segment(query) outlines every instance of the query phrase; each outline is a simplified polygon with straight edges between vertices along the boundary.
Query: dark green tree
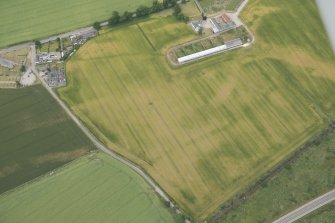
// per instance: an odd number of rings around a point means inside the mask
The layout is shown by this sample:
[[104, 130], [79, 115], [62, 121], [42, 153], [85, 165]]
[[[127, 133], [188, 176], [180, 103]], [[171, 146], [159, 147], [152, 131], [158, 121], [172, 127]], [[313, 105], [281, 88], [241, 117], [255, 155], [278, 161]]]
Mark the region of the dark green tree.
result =
[[38, 40], [36, 40], [35, 43], [35, 48], [37, 49], [41, 49], [42, 47], [42, 43]]
[[25, 65], [21, 65], [20, 70], [21, 72], [25, 72], [26, 70], [26, 69]]
[[181, 9], [179, 5], [177, 4], [176, 4], [173, 9], [173, 15], [175, 15], [178, 19], [178, 15], [181, 13]]
[[141, 6], [138, 7], [136, 11], [136, 16], [139, 17], [143, 17], [149, 15], [151, 13], [151, 9], [149, 7], [141, 5]]
[[162, 3], [162, 4], [165, 9], [169, 7], [169, 5], [168, 0], [163, 0]]
[[121, 19], [121, 21], [128, 21], [132, 20], [133, 16], [133, 13], [131, 12], [125, 11], [122, 16]]
[[163, 4], [159, 2], [157, 1], [159, 0], [154, 0], [153, 3], [152, 8], [151, 6], [151, 10], [153, 13], [156, 12], [162, 11], [164, 8]]
[[57, 52], [61, 50], [61, 40], [58, 36], [56, 40], [58, 44], [58, 48], [56, 50]]
[[97, 31], [99, 31], [101, 29], [101, 25], [100, 22], [94, 22], [93, 24], [93, 28]]
[[120, 17], [119, 12], [115, 11], [112, 12], [112, 16], [109, 20], [109, 25], [115, 25], [119, 23], [120, 21]]

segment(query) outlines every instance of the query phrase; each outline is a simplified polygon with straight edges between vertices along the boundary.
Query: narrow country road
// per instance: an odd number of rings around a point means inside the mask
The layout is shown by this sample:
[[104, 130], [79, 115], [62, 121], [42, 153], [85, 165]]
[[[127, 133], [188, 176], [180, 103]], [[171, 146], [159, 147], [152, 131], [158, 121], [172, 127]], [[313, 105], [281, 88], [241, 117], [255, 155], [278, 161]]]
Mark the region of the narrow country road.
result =
[[1, 49], [0, 52], [0, 54], [3, 54], [13, 51], [25, 48], [28, 48], [32, 46], [33, 44], [32, 42], [29, 42], [25, 43], [13, 46], [5, 49]]
[[166, 193], [141, 169], [133, 163], [130, 161], [126, 159], [109, 149], [100, 142], [84, 125], [71, 111], [67, 106], [58, 96], [46, 83], [40, 76], [37, 71], [35, 66], [36, 54], [35, 46], [31, 46], [32, 54], [32, 69], [43, 85], [51, 95], [58, 103], [70, 117], [84, 133], [93, 143], [97, 148], [110, 156], [126, 165], [132, 169], [145, 179], [149, 184], [166, 202], [170, 202], [171, 206], [174, 207]]
[[272, 223], [290, 223], [295, 221], [299, 219], [313, 211], [335, 200], [335, 189], [321, 196], [298, 208], [284, 216], [277, 220]]
[[[95, 29], [92, 28], [94, 27], [85, 27], [87, 28], [83, 28], [79, 29], [69, 32], [52, 36], [44, 39], [40, 40], [41, 43], [45, 43], [49, 41], [55, 40], [59, 37], [60, 38], [65, 38], [72, 35], [79, 35], [82, 33], [88, 32]], [[21, 49], [26, 48], [30, 48], [28, 47], [34, 46], [35, 43], [33, 42], [28, 42], [26, 43], [25, 43], [17, 45], [4, 49], [0, 49], [0, 54], [4, 54], [12, 51]]]
[[[91, 26], [87, 27], [86, 27], [78, 29], [68, 32], [54, 35], [40, 40], [41, 43], [46, 43], [46, 42], [55, 40], [59, 37], [60, 38], [64, 38], [68, 37], [72, 35], [80, 35], [80, 34], [89, 32], [94, 30], [95, 29]], [[4, 54], [12, 51], [30, 47], [35, 43], [31, 41], [28, 42], [24, 43], [13, 46], [7, 48], [1, 49], [0, 47], [0, 54]], [[101, 22], [100, 26], [107, 26], [108, 24], [107, 20], [106, 22]]]

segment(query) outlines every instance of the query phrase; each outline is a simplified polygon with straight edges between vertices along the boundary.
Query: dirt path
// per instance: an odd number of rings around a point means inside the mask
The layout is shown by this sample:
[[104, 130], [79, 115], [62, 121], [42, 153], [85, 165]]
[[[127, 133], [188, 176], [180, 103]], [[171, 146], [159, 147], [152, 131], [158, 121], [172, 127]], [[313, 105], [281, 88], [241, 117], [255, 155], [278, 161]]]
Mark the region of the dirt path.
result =
[[20, 83], [21, 85], [25, 86], [29, 86], [33, 85], [36, 79], [36, 78], [33, 72], [32, 71], [31, 67], [21, 76]]

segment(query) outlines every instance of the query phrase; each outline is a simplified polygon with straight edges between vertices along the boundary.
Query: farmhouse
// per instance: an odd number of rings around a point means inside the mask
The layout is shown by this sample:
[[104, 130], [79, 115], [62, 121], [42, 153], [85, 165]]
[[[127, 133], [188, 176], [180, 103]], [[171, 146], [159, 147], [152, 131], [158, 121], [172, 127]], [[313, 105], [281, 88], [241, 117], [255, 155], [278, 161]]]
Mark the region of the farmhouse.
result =
[[202, 26], [202, 25], [201, 21], [191, 21], [191, 25], [194, 30], [194, 31], [198, 33], [200, 29]]
[[212, 30], [214, 34], [215, 33], [227, 31], [232, 29], [236, 27], [236, 25], [227, 14], [222, 14], [224, 15], [217, 16], [210, 19], [209, 20], [212, 26]]
[[59, 52], [52, 52], [48, 53], [44, 52], [40, 54], [39, 54], [35, 57], [38, 57], [35, 59], [37, 59], [36, 63], [41, 63], [52, 62], [54, 60], [60, 60], [61, 58], [61, 53]]
[[6, 68], [13, 69], [15, 65], [16, 64], [12, 61], [5, 59], [1, 59], [0, 57], [0, 66], [2, 66]]

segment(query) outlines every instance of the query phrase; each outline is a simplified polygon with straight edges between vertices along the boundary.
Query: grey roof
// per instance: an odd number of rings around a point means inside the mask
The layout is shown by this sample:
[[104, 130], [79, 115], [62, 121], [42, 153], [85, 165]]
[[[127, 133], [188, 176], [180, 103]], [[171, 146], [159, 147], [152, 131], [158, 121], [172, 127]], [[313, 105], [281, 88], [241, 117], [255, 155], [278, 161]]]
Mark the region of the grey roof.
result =
[[214, 18], [210, 19], [210, 20], [215, 27], [218, 31], [226, 31], [236, 27], [236, 24], [232, 21], [231, 21], [227, 23], [222, 23], [216, 22], [218, 21]]
[[239, 37], [238, 39], [236, 39], [229, 41], [225, 42], [225, 46], [226, 45], [228, 49], [231, 48], [239, 46], [243, 44], [243, 43]]
[[15, 65], [15, 62], [5, 59], [0, 58], [0, 66], [1, 66], [12, 69]]
[[199, 27], [203, 24], [199, 21], [191, 21], [192, 26], [197, 27]]

